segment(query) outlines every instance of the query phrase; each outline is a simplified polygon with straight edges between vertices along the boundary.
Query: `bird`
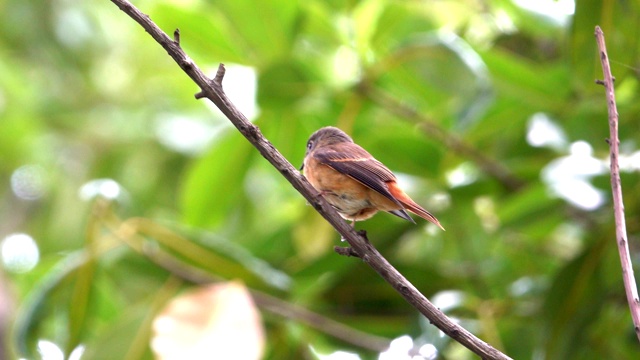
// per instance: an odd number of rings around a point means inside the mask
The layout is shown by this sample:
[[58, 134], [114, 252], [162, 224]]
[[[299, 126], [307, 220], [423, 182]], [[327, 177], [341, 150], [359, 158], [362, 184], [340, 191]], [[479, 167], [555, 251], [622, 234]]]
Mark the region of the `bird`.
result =
[[399, 187], [396, 176], [383, 164], [375, 158], [363, 148], [354, 142], [352, 138], [339, 128], [328, 126], [315, 131], [309, 138], [303, 163], [300, 169], [311, 184], [340, 215], [343, 219], [352, 221], [351, 225], [355, 227], [355, 222], [369, 219], [379, 211], [385, 211], [411, 222], [415, 223], [407, 210], [444, 229], [436, 217], [415, 202]]

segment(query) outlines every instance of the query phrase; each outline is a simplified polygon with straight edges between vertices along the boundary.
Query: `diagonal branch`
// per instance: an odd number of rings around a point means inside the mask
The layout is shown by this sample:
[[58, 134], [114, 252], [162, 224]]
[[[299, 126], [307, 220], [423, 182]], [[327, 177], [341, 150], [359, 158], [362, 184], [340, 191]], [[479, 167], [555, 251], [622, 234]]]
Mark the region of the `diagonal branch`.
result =
[[195, 64], [180, 47], [178, 34], [173, 41], [146, 15], [141, 12], [126, 0], [110, 0], [119, 8], [143, 27], [168, 53], [184, 71], [202, 89], [195, 97], [200, 98], [205, 97], [212, 101], [247, 139], [306, 199], [342, 236], [364, 262], [371, 266], [374, 270], [432, 323], [450, 337], [485, 359], [511, 359], [498, 350], [478, 338], [454, 322], [438, 309], [383, 257], [376, 249], [341, 218], [338, 214], [296, 169], [282, 155], [262, 134], [257, 126], [248, 121], [244, 115], [230, 102], [222, 88], [222, 82], [225, 67], [221, 64], [214, 79], [209, 79]]
[[605, 87], [608, 111], [608, 117], [610, 132], [610, 137], [608, 141], [610, 148], [610, 162], [611, 180], [616, 230], [616, 241], [621, 262], [623, 281], [628, 302], [630, 309], [636, 335], [640, 341], [640, 301], [636, 284], [628, 246], [626, 226], [624, 214], [624, 209], [618, 160], [619, 154], [618, 121], [618, 115], [613, 84], [614, 80], [612, 76], [605, 44], [604, 35], [600, 27], [596, 25], [595, 32], [596, 40], [598, 45], [600, 58], [603, 70], [604, 80], [596, 82]]

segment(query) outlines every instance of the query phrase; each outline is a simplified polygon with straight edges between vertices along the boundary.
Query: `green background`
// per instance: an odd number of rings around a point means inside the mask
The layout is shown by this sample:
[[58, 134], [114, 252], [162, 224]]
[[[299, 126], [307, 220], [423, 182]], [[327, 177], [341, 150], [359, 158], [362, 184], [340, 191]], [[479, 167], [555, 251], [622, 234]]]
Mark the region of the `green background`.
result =
[[[562, 20], [526, 9], [508, 0], [391, 1], [393, 0], [135, 1], [168, 34], [180, 28], [182, 49], [212, 77], [219, 62], [226, 63], [225, 91], [293, 165], [301, 165], [308, 136], [322, 125], [339, 126], [397, 174], [410, 196], [436, 215], [447, 231], [441, 232], [420, 219], [415, 225], [384, 213], [358, 225], [386, 258], [431, 300], [454, 294], [455, 301], [435, 303], [475, 334], [515, 359], [638, 359], [640, 351], [625, 298], [617, 252], [608, 171], [608, 124], [604, 89], [593, 80], [603, 78], [594, 37], [595, 24], [603, 27], [616, 83], [623, 168], [622, 183], [632, 261], [640, 263], [639, 94], [640, 2], [576, 0], [575, 11]], [[192, 285], [169, 286], [171, 273], [150, 259], [149, 246], [219, 278], [241, 280], [247, 285], [360, 330], [391, 339], [407, 334], [418, 344], [434, 344], [441, 359], [473, 359], [475, 355], [440, 334], [362, 261], [334, 254], [339, 237], [274, 168], [267, 163], [211, 104], [193, 98], [199, 89], [140, 27], [109, 1], [42, 1], [2, 0], [0, 10], [0, 240], [14, 233], [27, 233], [37, 244], [40, 262], [30, 269], [1, 268], [3, 358], [37, 357], [36, 340], [47, 338], [67, 353], [83, 343], [87, 360], [99, 357], [149, 359], [149, 318], [170, 298]], [[264, 312], [267, 359], [315, 358], [309, 346], [324, 354], [342, 350], [377, 359], [377, 352], [361, 348], [295, 321]], [[556, 176], [578, 178], [573, 190], [600, 191], [602, 201], [591, 207], [579, 207], [548, 175], [551, 166], [576, 157], [585, 161]], [[536, 118], [554, 124], [562, 139], [548, 146], [534, 146], [527, 139]], [[112, 179], [121, 193], [112, 199], [85, 195], [100, 192], [98, 179]], [[568, 156], [588, 144], [593, 153], [585, 158]], [[487, 165], [499, 167], [508, 175], [498, 177]], [[578, 199], [589, 199], [589, 193], [578, 193]]]

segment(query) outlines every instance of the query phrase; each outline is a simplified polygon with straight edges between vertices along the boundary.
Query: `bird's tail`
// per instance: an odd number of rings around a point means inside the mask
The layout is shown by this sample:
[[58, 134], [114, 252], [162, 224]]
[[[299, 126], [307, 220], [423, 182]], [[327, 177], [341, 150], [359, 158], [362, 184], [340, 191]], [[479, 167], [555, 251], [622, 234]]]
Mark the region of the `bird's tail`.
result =
[[400, 201], [406, 209], [423, 218], [426, 220], [431, 222], [439, 227], [443, 230], [445, 230], [436, 217], [416, 203], [409, 199], [409, 201], [405, 201], [401, 200]]
[[445, 230], [436, 217], [416, 203], [394, 183], [388, 183], [388, 187], [391, 194], [403, 205], [405, 209], [410, 211], [419, 216]]

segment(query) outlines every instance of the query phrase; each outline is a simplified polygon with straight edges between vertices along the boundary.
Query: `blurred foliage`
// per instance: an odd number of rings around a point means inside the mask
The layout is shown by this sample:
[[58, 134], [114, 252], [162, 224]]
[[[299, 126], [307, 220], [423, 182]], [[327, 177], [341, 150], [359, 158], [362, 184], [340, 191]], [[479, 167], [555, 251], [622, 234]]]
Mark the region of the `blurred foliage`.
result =
[[[448, 231], [441, 232], [419, 220], [417, 226], [383, 214], [356, 226], [367, 230], [371, 241], [414, 285], [472, 332], [516, 359], [638, 359], [640, 354], [624, 294], [616, 248], [607, 162], [609, 129], [603, 88], [593, 82], [602, 75], [593, 34], [598, 23], [604, 31], [616, 80], [628, 235], [635, 265], [640, 263], [639, 133], [640, 2], [576, 0], [575, 11], [561, 15], [563, 1], [548, 1], [547, 14], [518, 6], [526, 1], [493, 0], [399, 1], [388, 0], [334, 1], [167, 0], [134, 2], [169, 34], [179, 27], [182, 46], [197, 64], [213, 76], [218, 63], [228, 64], [225, 89], [281, 153], [297, 166], [302, 162], [307, 136], [322, 125], [339, 126], [398, 174], [412, 196], [438, 217]], [[433, 343], [442, 359], [472, 359], [474, 355], [440, 334], [360, 260], [337, 256], [332, 249], [340, 237], [211, 105], [193, 98], [198, 89], [146, 33], [108, 0], [0, 1], [0, 164], [1, 180], [0, 227], [5, 280], [14, 306], [2, 356], [39, 358], [37, 341], [48, 340], [68, 354], [82, 343], [85, 358], [149, 359], [150, 322], [168, 301], [190, 285], [187, 278], [177, 285], [171, 268], [153, 258], [160, 252], [214, 278], [234, 280], [368, 333], [391, 339], [409, 334], [416, 346]], [[377, 358], [377, 353], [303, 324], [262, 310], [266, 333], [266, 359], [310, 358], [340, 350], [358, 353], [363, 358]], [[35, 268], [11, 268], [8, 235], [26, 233], [36, 242], [40, 257]], [[514, 189], [492, 174], [473, 157], [482, 156], [522, 184]], [[450, 146], [453, 138], [471, 148], [471, 155]], [[577, 182], [557, 186], [573, 175]]]

